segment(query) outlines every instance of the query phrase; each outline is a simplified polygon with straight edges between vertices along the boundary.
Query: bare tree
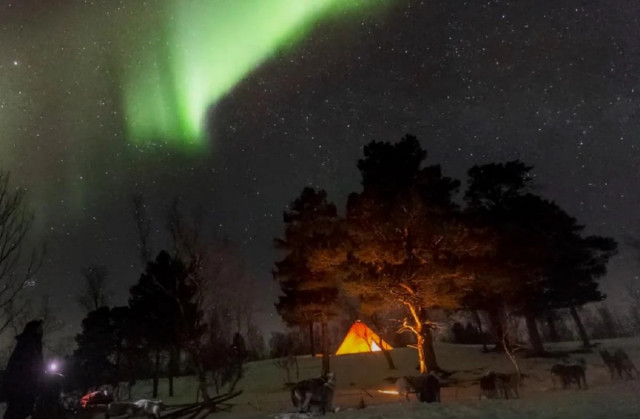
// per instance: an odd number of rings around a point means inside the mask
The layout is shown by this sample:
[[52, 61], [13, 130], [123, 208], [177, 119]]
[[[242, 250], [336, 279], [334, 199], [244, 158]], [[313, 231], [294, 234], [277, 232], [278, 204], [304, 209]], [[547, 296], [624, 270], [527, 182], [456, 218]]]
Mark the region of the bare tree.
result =
[[81, 292], [77, 295], [77, 303], [88, 312], [96, 310], [100, 307], [108, 305], [109, 295], [107, 288], [107, 284], [108, 270], [106, 266], [102, 265], [91, 265], [83, 270], [82, 272], [84, 279], [84, 287]]
[[255, 309], [255, 301], [257, 297], [255, 291], [255, 284], [252, 276], [247, 273], [241, 257], [230, 241], [223, 241], [219, 243], [207, 246], [204, 262], [204, 273], [208, 280], [206, 290], [205, 290], [208, 300], [204, 306], [215, 307], [225, 315], [235, 332], [246, 332], [253, 322], [253, 316]]
[[195, 259], [202, 249], [202, 243], [200, 235], [204, 222], [203, 212], [201, 207], [197, 207], [191, 218], [186, 218], [180, 206], [180, 200], [177, 198], [173, 200], [169, 211], [167, 223], [167, 228], [172, 237], [175, 255], [182, 259]]
[[[69, 353], [68, 348], [68, 341], [64, 343], [60, 341], [60, 337], [54, 338], [55, 333], [61, 331], [65, 326], [65, 322], [56, 315], [56, 309], [50, 305], [50, 299], [48, 294], [45, 294], [40, 297], [40, 304], [35, 308], [34, 316], [30, 316], [30, 318], [37, 318], [43, 320], [43, 345], [47, 351], [57, 356], [63, 356], [65, 353]], [[67, 349], [66, 352], [62, 349], [67, 345]]]
[[26, 237], [33, 224], [33, 215], [26, 205], [26, 189], [12, 187], [10, 183], [10, 176], [8, 172], [0, 171], [0, 334], [13, 324], [27, 308], [28, 301], [20, 298], [25, 289], [35, 285], [35, 275], [42, 262], [42, 254], [33, 250], [28, 258], [24, 258], [23, 251], [26, 245]]
[[140, 256], [143, 266], [147, 264], [151, 259], [150, 240], [151, 225], [146, 212], [146, 205], [141, 194], [138, 194], [133, 197], [133, 208], [134, 218], [136, 225], [136, 230], [138, 234], [139, 242], [139, 248]]
[[[206, 229], [202, 207], [198, 207], [187, 217], [180, 206], [180, 202], [177, 198], [171, 205], [168, 216], [167, 228], [172, 236], [174, 255], [184, 263], [188, 273], [188, 280], [196, 289], [194, 301], [200, 314], [192, 330], [201, 332], [187, 338], [186, 349], [195, 361], [200, 383], [200, 391], [204, 398], [208, 398], [205, 368], [210, 368], [212, 373], [216, 374], [215, 368], [210, 365], [211, 352], [206, 349], [210, 346], [212, 336], [223, 345], [228, 344], [221, 336], [227, 333], [246, 331], [247, 336], [252, 322], [254, 290], [252, 277], [247, 275], [241, 260], [228, 241], [216, 242], [206, 242], [201, 233]], [[230, 392], [242, 374], [237, 374], [235, 380], [227, 384]], [[236, 363], [237, 372], [241, 371], [241, 364]], [[212, 321], [212, 319], [224, 319], [224, 321]], [[215, 389], [220, 390], [218, 381]]]
[[48, 294], [45, 294], [40, 297], [40, 303], [37, 309], [35, 317], [43, 320], [43, 331], [45, 335], [57, 332], [63, 329], [65, 325], [64, 321], [59, 318], [56, 314], [55, 308], [51, 307], [50, 302], [50, 298]]
[[191, 280], [195, 282], [199, 290], [198, 297], [198, 305], [204, 315], [209, 309], [214, 309], [221, 313], [234, 327], [236, 332], [248, 331], [249, 327], [252, 323], [252, 315], [254, 310], [255, 286], [253, 279], [246, 271], [241, 258], [228, 240], [223, 240], [216, 242], [205, 242], [201, 235], [205, 225], [202, 207], [197, 207], [190, 216], [185, 216], [179, 200], [175, 199], [170, 208], [168, 217], [167, 228], [172, 238], [175, 256], [184, 262], [190, 272]]
[[[204, 213], [201, 207], [186, 216], [180, 200], [176, 197], [170, 205], [166, 220], [165, 227], [171, 236], [172, 257], [181, 261], [185, 268], [189, 285], [195, 288], [195, 294], [191, 303], [195, 304], [197, 315], [189, 318], [189, 332], [181, 337], [180, 350], [185, 350], [192, 359], [199, 379], [199, 391], [205, 399], [209, 399], [207, 377], [211, 355], [209, 350], [211, 334], [220, 333], [219, 325], [212, 324], [210, 320], [215, 314], [231, 320], [223, 323], [225, 327], [233, 324], [238, 332], [243, 324], [250, 325], [251, 299], [241, 298], [251, 294], [250, 279], [241, 268], [239, 260], [235, 258], [228, 245], [206, 243], [201, 234], [204, 230]], [[142, 196], [137, 194], [133, 199], [133, 212], [138, 238], [138, 246], [141, 260], [145, 265], [149, 262], [152, 252], [149, 239], [152, 228]], [[178, 351], [171, 351], [170, 367], [174, 370], [180, 357]], [[162, 290], [168, 296], [171, 290]]]

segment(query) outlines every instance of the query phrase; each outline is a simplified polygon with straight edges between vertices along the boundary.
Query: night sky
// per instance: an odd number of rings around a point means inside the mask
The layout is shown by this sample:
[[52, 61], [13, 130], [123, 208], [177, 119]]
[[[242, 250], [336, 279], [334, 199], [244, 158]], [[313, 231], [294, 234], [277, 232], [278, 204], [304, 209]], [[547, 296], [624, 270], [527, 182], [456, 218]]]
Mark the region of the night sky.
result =
[[[428, 164], [441, 163], [446, 174], [463, 180], [471, 165], [519, 158], [534, 166], [536, 192], [556, 201], [595, 234], [609, 235], [623, 242], [625, 235], [640, 236], [640, 3], [634, 0], [573, 0], [469, 1], [447, 0], [150, 0], [144, 1], [4, 0], [0, 6], [0, 168], [11, 171], [14, 183], [27, 187], [36, 218], [33, 242], [47, 242], [47, 258], [38, 278], [37, 292], [51, 295], [51, 302], [66, 321], [69, 334], [78, 331], [82, 314], [75, 301], [82, 268], [94, 263], [108, 265], [115, 304], [125, 304], [128, 289], [142, 273], [131, 207], [133, 194], [144, 194], [157, 232], [153, 237], [155, 251], [170, 247], [164, 230], [167, 208], [177, 196], [186, 210], [202, 206], [208, 223], [205, 235], [231, 239], [244, 261], [260, 301], [255, 314], [261, 324], [272, 328], [279, 323], [272, 306], [278, 291], [269, 271], [277, 257], [272, 240], [283, 232], [282, 210], [308, 185], [326, 188], [330, 198], [342, 206], [349, 192], [358, 190], [359, 174], [355, 165], [364, 145], [372, 140], [395, 141], [408, 132], [418, 137], [428, 152]], [[610, 305], [622, 304], [618, 285], [636, 276], [638, 270], [630, 251], [623, 246], [602, 285], [615, 299]]]

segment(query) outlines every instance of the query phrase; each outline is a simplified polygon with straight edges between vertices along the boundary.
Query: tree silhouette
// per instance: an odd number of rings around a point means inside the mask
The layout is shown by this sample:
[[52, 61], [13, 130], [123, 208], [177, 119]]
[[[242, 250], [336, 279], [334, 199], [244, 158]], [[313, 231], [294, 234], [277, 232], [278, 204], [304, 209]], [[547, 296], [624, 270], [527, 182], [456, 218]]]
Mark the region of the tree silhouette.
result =
[[[172, 354], [184, 347], [199, 334], [198, 326], [200, 314], [194, 301], [196, 289], [189, 279], [188, 271], [180, 260], [172, 257], [165, 251], [161, 251], [153, 262], [149, 262], [138, 283], [131, 287], [129, 305], [132, 311], [132, 316], [138, 325], [144, 325], [143, 331], [146, 341], [155, 354], [153, 385], [153, 393], [156, 398], [160, 367], [161, 353], [167, 351]], [[175, 365], [170, 365], [169, 374], [170, 396], [173, 392], [173, 377]]]
[[127, 381], [131, 386], [149, 370], [148, 361], [149, 354], [144, 344], [143, 335], [144, 325], [137, 324], [131, 316], [131, 311], [128, 306], [112, 307], [102, 306], [96, 310], [89, 312], [82, 322], [82, 332], [76, 336], [77, 347], [72, 357], [70, 377], [76, 388], [83, 390], [107, 383], [115, 385], [122, 381]]
[[82, 322], [82, 332], [76, 336], [76, 342], [78, 346], [73, 355], [75, 364], [73, 369], [75, 380], [83, 390], [106, 383], [117, 384], [117, 369], [114, 356], [119, 345], [115, 326], [112, 320], [111, 311], [109, 307], [104, 306], [88, 313], [87, 317]]
[[[529, 336], [534, 352], [543, 353], [544, 349], [535, 320], [540, 309], [544, 287], [544, 271], [552, 244], [549, 240], [559, 225], [564, 214], [556, 205], [530, 193], [531, 168], [518, 160], [506, 163], [475, 166], [469, 170], [469, 182], [465, 197], [468, 205], [467, 213], [474, 221], [490, 227], [496, 238], [497, 251], [485, 266], [479, 289], [473, 289], [477, 294], [470, 297], [480, 304], [480, 308], [487, 310], [499, 340], [504, 334], [502, 320], [508, 307], [516, 310], [524, 316]], [[481, 295], [483, 300], [477, 299]]]
[[[617, 253], [617, 243], [611, 238], [596, 236], [581, 237], [578, 233], [565, 237], [556, 245], [553, 260], [547, 272], [547, 286], [544, 293], [544, 301], [551, 309], [562, 308], [568, 308], [575, 322], [584, 347], [590, 347], [590, 343], [577, 309], [586, 303], [602, 301], [607, 297], [599, 289], [599, 284], [597, 280], [606, 274], [608, 261]], [[583, 230], [581, 225], [578, 230]]]
[[[465, 299], [468, 307], [487, 310], [497, 332], [502, 330], [501, 318], [507, 308], [514, 310], [524, 317], [534, 353], [541, 354], [544, 350], [535, 319], [549, 309], [564, 307], [579, 306], [589, 301], [598, 301], [602, 298], [594, 279], [606, 273], [606, 263], [615, 251], [615, 242], [605, 238], [581, 238], [583, 227], [556, 204], [530, 193], [531, 168], [518, 160], [506, 163], [476, 166], [469, 170], [469, 183], [465, 198], [467, 202], [467, 216], [476, 223], [490, 227], [496, 241], [497, 252], [488, 258], [478, 280]], [[576, 312], [572, 310], [582, 336], [587, 339]]]
[[352, 194], [348, 200], [345, 226], [346, 238], [342, 240], [342, 246], [327, 247], [313, 257], [313, 264], [323, 268], [341, 279], [341, 285], [351, 295], [370, 302], [404, 307], [406, 315], [400, 330], [410, 332], [416, 337], [421, 372], [439, 369], [433, 347], [432, 329], [436, 325], [429, 319], [428, 310], [436, 308], [457, 308], [466, 288], [473, 282], [472, 266], [474, 258], [484, 251], [484, 244], [474, 237], [474, 232], [465, 225], [452, 198], [460, 182], [442, 175], [439, 165], [421, 167], [426, 154], [415, 137], [407, 136], [397, 143], [373, 142], [364, 147], [364, 158], [357, 163], [362, 175], [363, 192]]
[[[276, 305], [276, 309], [288, 325], [308, 325], [311, 342], [313, 338], [313, 322], [320, 322], [322, 333], [323, 373], [330, 372], [330, 358], [328, 336], [328, 320], [338, 313], [337, 299], [339, 294], [335, 276], [322, 270], [313, 269], [309, 262], [314, 251], [320, 247], [329, 245], [332, 239], [333, 227], [337, 220], [337, 211], [335, 205], [328, 202], [325, 190], [317, 191], [311, 188], [305, 188], [299, 197], [291, 203], [289, 211], [284, 213], [285, 230], [284, 237], [276, 240], [276, 247], [287, 252], [286, 256], [281, 261], [276, 262], [273, 274], [278, 283], [283, 294]], [[313, 352], [313, 342], [310, 348]]]
[[78, 304], [88, 312], [95, 311], [100, 307], [108, 305], [109, 295], [107, 288], [108, 267], [101, 265], [92, 265], [82, 270], [84, 282], [84, 287], [81, 292], [78, 293], [77, 298]]
[[35, 277], [42, 260], [41, 256], [33, 250], [28, 258], [24, 258], [24, 254], [27, 236], [33, 224], [33, 215], [27, 207], [26, 198], [26, 189], [12, 187], [10, 180], [10, 173], [0, 170], [0, 334], [17, 319], [18, 319], [29, 304], [21, 298], [26, 289], [35, 284]]

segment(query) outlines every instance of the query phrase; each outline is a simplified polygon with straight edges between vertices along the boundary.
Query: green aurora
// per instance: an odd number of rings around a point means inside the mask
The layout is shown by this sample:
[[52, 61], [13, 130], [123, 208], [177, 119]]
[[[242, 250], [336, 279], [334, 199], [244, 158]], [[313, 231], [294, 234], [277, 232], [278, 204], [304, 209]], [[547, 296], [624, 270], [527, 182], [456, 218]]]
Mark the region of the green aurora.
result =
[[320, 19], [347, 12], [382, 5], [386, 0], [176, 0], [165, 4], [165, 8], [158, 13], [155, 20], [149, 28], [151, 32], [136, 49], [136, 64], [128, 63], [122, 71], [122, 94], [127, 140], [137, 143], [169, 142], [184, 148], [202, 148], [206, 142], [205, 121], [207, 110], [254, 70], [277, 52], [289, 48], [302, 39]]

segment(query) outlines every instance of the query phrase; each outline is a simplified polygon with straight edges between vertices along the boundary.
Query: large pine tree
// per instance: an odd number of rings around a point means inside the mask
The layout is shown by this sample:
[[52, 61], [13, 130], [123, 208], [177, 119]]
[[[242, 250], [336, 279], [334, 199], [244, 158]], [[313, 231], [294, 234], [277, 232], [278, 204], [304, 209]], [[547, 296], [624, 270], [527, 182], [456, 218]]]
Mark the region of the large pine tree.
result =
[[508, 308], [524, 317], [534, 353], [541, 354], [544, 349], [535, 319], [550, 309], [561, 307], [571, 307], [582, 336], [587, 341], [574, 308], [590, 301], [598, 301], [603, 298], [594, 280], [606, 272], [606, 263], [615, 251], [615, 243], [611, 239], [596, 237], [581, 238], [583, 227], [556, 204], [531, 193], [531, 168], [518, 160], [505, 163], [476, 166], [469, 170], [469, 182], [465, 197], [467, 204], [467, 216], [475, 222], [489, 227], [495, 238], [496, 250], [479, 273], [480, 278], [465, 300], [470, 309], [486, 309], [497, 333], [503, 331], [502, 312]]
[[[299, 197], [293, 201], [284, 215], [285, 228], [284, 237], [276, 239], [276, 247], [286, 252], [285, 257], [275, 264], [274, 277], [278, 282], [283, 295], [279, 297], [276, 309], [288, 325], [308, 326], [311, 342], [313, 338], [313, 324], [317, 322], [321, 324], [323, 374], [330, 371], [330, 354], [328, 328], [328, 321], [340, 311], [337, 304], [339, 292], [335, 277], [328, 272], [312, 269], [309, 260], [316, 249], [328, 246], [333, 241], [334, 227], [338, 219], [335, 205], [329, 202], [325, 191], [305, 188]], [[313, 352], [313, 343], [310, 348]]]
[[348, 237], [341, 253], [333, 247], [314, 259], [334, 260], [333, 265], [341, 267], [341, 281], [347, 293], [362, 299], [379, 301], [390, 306], [402, 307], [406, 314], [400, 330], [412, 333], [417, 341], [421, 372], [439, 369], [433, 345], [432, 329], [436, 325], [429, 319], [429, 310], [436, 308], [457, 308], [462, 296], [473, 281], [472, 267], [474, 258], [483, 251], [484, 243], [474, 239], [472, 232], [464, 223], [452, 198], [460, 182], [442, 175], [439, 165], [422, 167], [426, 154], [416, 137], [407, 136], [397, 143], [373, 142], [364, 147], [364, 157], [358, 163], [362, 178], [362, 191], [351, 195], [348, 200], [345, 230]]
[[550, 310], [561, 308], [568, 308], [571, 315], [574, 320], [584, 347], [591, 347], [590, 342], [577, 310], [586, 303], [602, 301], [607, 297], [600, 291], [597, 280], [606, 274], [608, 261], [617, 253], [617, 243], [612, 238], [597, 236], [582, 237], [579, 233], [562, 237], [557, 243], [552, 262], [548, 267], [546, 274], [547, 281], [544, 296], [545, 303]]

